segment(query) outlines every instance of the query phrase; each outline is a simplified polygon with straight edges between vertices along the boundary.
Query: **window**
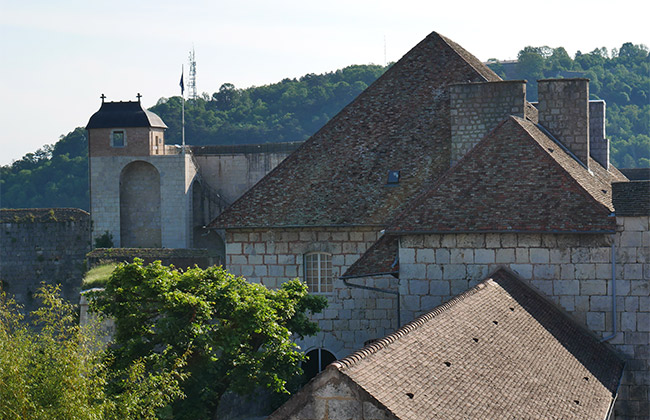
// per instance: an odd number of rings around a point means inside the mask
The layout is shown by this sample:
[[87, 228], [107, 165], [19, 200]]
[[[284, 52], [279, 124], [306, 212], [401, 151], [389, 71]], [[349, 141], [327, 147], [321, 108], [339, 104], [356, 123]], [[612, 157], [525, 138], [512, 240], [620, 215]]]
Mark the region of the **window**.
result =
[[306, 360], [302, 364], [302, 368], [304, 372], [305, 379], [310, 379], [316, 376], [320, 372], [325, 369], [325, 367], [336, 360], [336, 357], [330, 352], [324, 349], [319, 348], [309, 351], [306, 355]]
[[304, 256], [304, 269], [305, 281], [307, 284], [310, 292], [317, 293], [331, 293], [333, 290], [333, 281], [331, 255], [326, 253], [309, 253]]
[[114, 147], [125, 147], [126, 143], [126, 139], [125, 132], [122, 130], [114, 130], [111, 134], [111, 146]]

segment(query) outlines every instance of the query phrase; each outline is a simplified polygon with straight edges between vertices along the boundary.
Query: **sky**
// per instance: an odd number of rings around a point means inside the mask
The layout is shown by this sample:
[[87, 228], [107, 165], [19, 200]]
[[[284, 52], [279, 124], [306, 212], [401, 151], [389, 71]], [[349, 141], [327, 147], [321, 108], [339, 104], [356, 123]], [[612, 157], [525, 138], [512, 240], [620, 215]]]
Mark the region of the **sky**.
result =
[[105, 94], [108, 101], [135, 100], [140, 92], [144, 107], [152, 107], [160, 98], [180, 95], [179, 81], [183, 64], [187, 73], [189, 51], [195, 48], [197, 92], [213, 94], [225, 82], [241, 88], [268, 84], [310, 73], [324, 73], [355, 64], [395, 62], [432, 31], [446, 35], [485, 62], [488, 58], [513, 59], [524, 46], [564, 46], [572, 57], [577, 50], [588, 52], [600, 47], [618, 48], [625, 42], [650, 45], [650, 31], [647, 26], [650, 4], [647, 0], [545, 0], [541, 2], [501, 1], [329, 0], [325, 1], [293, 0], [184, 0], [0, 0], [0, 112], [3, 129], [0, 139], [0, 165], [7, 165], [46, 144], [52, 144], [76, 127], [83, 127], [101, 104], [100, 94]]

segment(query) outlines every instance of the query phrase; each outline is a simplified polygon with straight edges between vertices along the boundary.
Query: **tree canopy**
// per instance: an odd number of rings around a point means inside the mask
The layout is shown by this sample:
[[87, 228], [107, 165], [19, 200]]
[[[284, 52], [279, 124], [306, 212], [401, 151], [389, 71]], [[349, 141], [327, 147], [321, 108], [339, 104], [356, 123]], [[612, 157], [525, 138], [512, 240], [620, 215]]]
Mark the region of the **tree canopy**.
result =
[[[297, 279], [285, 282], [278, 290], [270, 290], [261, 285], [247, 282], [244, 278], [236, 277], [219, 267], [205, 269], [195, 268], [184, 271], [162, 265], [158, 262], [145, 266], [137, 259], [131, 264], [121, 264], [115, 269], [103, 291], [94, 297], [94, 309], [116, 320], [114, 342], [107, 350], [114, 361], [113, 368], [122, 371], [136, 360], [145, 360], [145, 371], [156, 374], [173, 370], [180, 360], [188, 360], [184, 371], [189, 377], [180, 384], [186, 399], [177, 399], [171, 404], [174, 419], [213, 419], [222, 396], [227, 390], [247, 395], [262, 386], [276, 393], [287, 393], [289, 380], [301, 374], [300, 364], [304, 356], [290, 338], [316, 333], [318, 327], [308, 319], [307, 312], [318, 313], [327, 305], [324, 298], [307, 294], [307, 287]], [[113, 392], [121, 395], [124, 391], [119, 383], [114, 383]]]
[[[179, 385], [184, 376], [180, 371], [182, 360], [170, 369], [153, 373], [144, 371], [145, 362], [141, 359], [134, 360], [118, 373], [108, 370], [111, 362], [96, 339], [93, 325], [80, 326], [74, 307], [61, 298], [59, 288], [52, 286], [43, 286], [36, 295], [42, 302], [42, 306], [32, 314], [30, 323], [24, 319], [18, 306], [4, 294], [0, 292], [0, 418], [7, 420], [47, 420], [51, 419], [108, 420], [155, 419], [160, 411], [174, 399], [182, 395]], [[106, 385], [118, 379], [125, 392], [111, 395]]]

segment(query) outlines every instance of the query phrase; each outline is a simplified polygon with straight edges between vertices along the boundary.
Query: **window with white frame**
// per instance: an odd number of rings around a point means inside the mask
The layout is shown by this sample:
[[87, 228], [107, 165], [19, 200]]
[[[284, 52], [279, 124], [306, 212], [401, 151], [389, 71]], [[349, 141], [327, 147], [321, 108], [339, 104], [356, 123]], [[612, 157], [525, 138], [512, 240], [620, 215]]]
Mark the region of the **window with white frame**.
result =
[[304, 255], [304, 275], [305, 281], [308, 286], [310, 292], [315, 293], [331, 293], [333, 289], [332, 261], [331, 254], [316, 252], [314, 253], [309, 253]]

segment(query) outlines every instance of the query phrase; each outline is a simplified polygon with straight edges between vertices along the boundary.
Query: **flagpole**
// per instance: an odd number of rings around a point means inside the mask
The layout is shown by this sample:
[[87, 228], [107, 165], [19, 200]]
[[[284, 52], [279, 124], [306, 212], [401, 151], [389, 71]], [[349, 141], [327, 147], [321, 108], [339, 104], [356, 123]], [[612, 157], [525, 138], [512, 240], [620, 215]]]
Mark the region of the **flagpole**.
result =
[[182, 155], [185, 156], [185, 127], [184, 108], [184, 84], [183, 80], [184, 72], [184, 67], [182, 64], [181, 90], [182, 104]]

